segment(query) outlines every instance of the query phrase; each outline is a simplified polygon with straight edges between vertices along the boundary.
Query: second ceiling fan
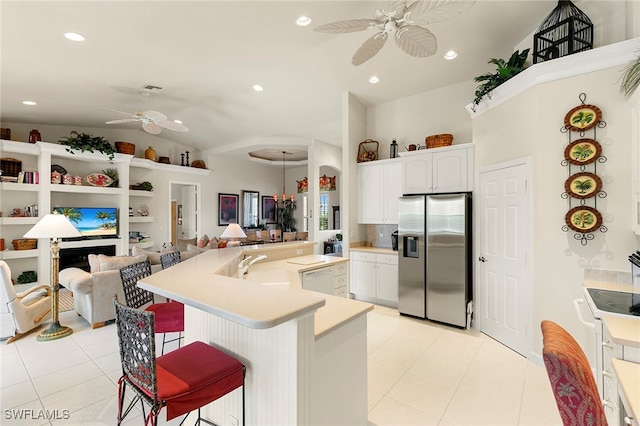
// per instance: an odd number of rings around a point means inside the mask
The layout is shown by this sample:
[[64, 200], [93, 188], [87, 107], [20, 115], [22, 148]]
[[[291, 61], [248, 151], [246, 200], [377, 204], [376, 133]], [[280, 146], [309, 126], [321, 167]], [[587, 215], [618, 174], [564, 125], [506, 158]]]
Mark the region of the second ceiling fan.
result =
[[116, 110], [110, 109], [112, 111], [128, 115], [131, 117], [129, 118], [119, 119], [107, 121], [106, 124], [118, 124], [132, 122], [141, 122], [143, 130], [148, 133], [156, 135], [160, 133], [163, 128], [180, 132], [187, 132], [189, 129], [185, 126], [179, 123], [167, 119], [166, 115], [158, 111], [148, 110], [138, 111], [134, 114], [132, 114]]
[[374, 29], [378, 31], [371, 37], [357, 50], [352, 59], [352, 64], [358, 66], [375, 56], [382, 48], [390, 35], [394, 37], [397, 45], [406, 53], [415, 57], [427, 57], [433, 55], [437, 50], [437, 43], [435, 35], [422, 26], [449, 19], [464, 12], [474, 4], [475, 0], [437, 0], [425, 1], [419, 0], [412, 2], [408, 0], [387, 1], [387, 7], [376, 11], [373, 19], [354, 19], [335, 22], [316, 27], [314, 31], [339, 34]]

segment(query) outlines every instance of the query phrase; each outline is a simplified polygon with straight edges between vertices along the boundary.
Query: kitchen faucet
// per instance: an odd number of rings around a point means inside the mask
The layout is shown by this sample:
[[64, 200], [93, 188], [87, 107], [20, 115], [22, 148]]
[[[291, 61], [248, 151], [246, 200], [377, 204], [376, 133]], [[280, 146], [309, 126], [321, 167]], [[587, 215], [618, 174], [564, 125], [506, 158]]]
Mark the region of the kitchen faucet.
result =
[[247, 274], [250, 266], [258, 262], [267, 258], [267, 255], [261, 255], [252, 260], [252, 256], [244, 255], [242, 260], [239, 263], [237, 269], [237, 278], [243, 278]]

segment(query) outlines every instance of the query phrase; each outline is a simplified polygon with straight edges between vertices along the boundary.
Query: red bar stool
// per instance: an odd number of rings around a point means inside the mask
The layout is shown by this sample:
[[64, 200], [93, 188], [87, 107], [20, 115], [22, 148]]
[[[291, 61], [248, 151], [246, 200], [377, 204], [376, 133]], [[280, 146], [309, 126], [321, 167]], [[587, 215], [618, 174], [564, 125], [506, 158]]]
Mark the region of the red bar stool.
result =
[[[237, 389], [242, 386], [242, 423], [245, 424], [245, 403], [244, 380], [247, 368], [238, 360], [211, 346], [199, 341], [194, 342], [156, 358], [155, 349], [154, 313], [129, 307], [121, 304], [114, 297], [114, 303], [122, 369], [123, 373], [119, 380], [117, 425], [119, 425], [139, 400], [146, 424], [157, 425], [157, 419], [163, 407], [167, 408], [166, 421], [198, 409], [197, 425], [202, 422], [212, 425], [216, 424], [201, 417], [200, 408]], [[131, 388], [136, 395], [123, 412], [126, 387]], [[149, 413], [145, 414], [145, 404], [149, 405]]]

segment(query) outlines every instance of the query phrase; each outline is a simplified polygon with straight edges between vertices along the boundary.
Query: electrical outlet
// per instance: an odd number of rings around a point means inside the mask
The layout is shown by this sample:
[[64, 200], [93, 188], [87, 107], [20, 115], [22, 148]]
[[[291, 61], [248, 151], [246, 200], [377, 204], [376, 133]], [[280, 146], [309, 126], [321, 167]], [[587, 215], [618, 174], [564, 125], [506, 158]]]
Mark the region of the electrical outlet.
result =
[[303, 249], [297, 249], [296, 252], [297, 255], [299, 255], [303, 254]]
[[383, 234], [383, 230], [380, 230], [379, 232], [379, 236], [381, 239], [384, 235]]
[[231, 424], [233, 426], [239, 426], [239, 422], [237, 418], [232, 415], [230, 416]]

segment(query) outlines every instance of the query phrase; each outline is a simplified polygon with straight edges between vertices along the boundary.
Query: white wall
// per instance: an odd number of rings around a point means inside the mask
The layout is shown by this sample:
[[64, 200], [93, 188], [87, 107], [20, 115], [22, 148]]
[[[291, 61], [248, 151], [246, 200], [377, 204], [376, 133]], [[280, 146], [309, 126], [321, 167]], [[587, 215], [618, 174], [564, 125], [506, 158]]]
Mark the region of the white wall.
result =
[[343, 194], [343, 201], [341, 205], [344, 210], [342, 217], [344, 222], [342, 227], [344, 244], [343, 247], [343, 252], [347, 252], [351, 242], [365, 241], [365, 234], [360, 235], [358, 224], [358, 203], [357, 164], [356, 160], [358, 147], [359, 143], [363, 141], [367, 138], [366, 121], [366, 109], [356, 96], [350, 93], [344, 93], [343, 98], [343, 148], [342, 157], [344, 166], [343, 173], [343, 179], [346, 187]]
[[[572, 305], [573, 299], [581, 297], [584, 269], [597, 268], [628, 271], [627, 256], [639, 246], [640, 239], [631, 233], [631, 129], [630, 106], [618, 90], [619, 69], [609, 69], [538, 86], [476, 117], [473, 122], [476, 168], [528, 156], [532, 159], [533, 222], [532, 243], [532, 344], [535, 353], [540, 353], [541, 347], [540, 321], [550, 318], [569, 330], [583, 346], [587, 346], [588, 333], [578, 320]], [[587, 94], [586, 103], [600, 107], [607, 126], [597, 130], [597, 140], [601, 143], [607, 162], [597, 165], [597, 173], [602, 177], [607, 198], [597, 200], [597, 208], [603, 215], [608, 233], [595, 232], [595, 239], [584, 246], [574, 239], [573, 232], [566, 233], [561, 230], [569, 203], [561, 197], [569, 170], [560, 164], [569, 135], [560, 132], [565, 114], [580, 103], [578, 95], [583, 92]], [[592, 137], [593, 133], [588, 131], [585, 137]]]

